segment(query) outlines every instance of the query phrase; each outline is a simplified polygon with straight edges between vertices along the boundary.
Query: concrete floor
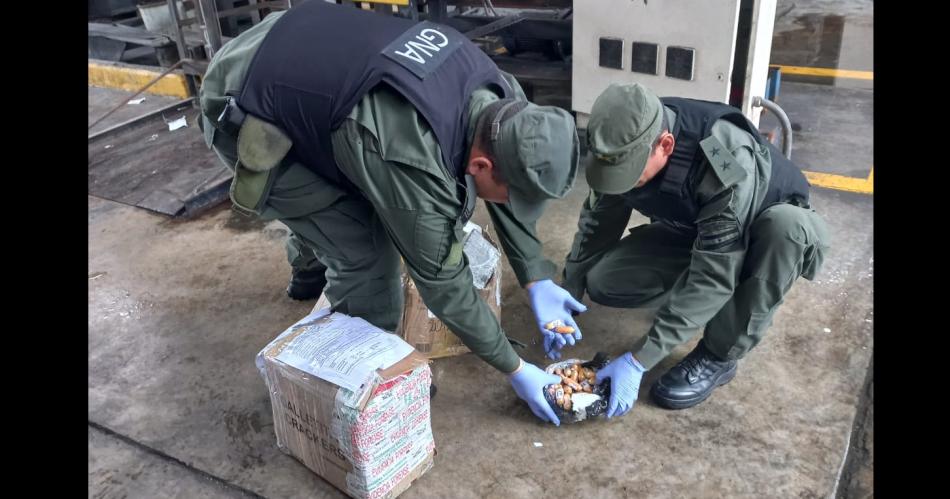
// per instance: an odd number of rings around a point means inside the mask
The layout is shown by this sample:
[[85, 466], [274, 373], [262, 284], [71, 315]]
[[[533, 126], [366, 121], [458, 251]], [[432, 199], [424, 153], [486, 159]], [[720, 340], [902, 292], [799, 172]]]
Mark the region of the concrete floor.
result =
[[[630, 414], [616, 421], [557, 428], [540, 425], [498, 376], [472, 355], [434, 361], [433, 367], [440, 394], [433, 400], [432, 425], [439, 451], [434, 468], [406, 493], [406, 497], [534, 497], [555, 491], [608, 496], [825, 496], [835, 490], [872, 347], [872, 197], [816, 189], [814, 206], [827, 217], [836, 240], [825, 270], [817, 282], [799, 281], [778, 314], [771, 332], [757, 350], [741, 363], [738, 377], [704, 404], [680, 413], [661, 410], [644, 397]], [[275, 447], [267, 390], [252, 362], [255, 353], [284, 328], [306, 314], [313, 303], [292, 302], [282, 292], [288, 275], [282, 245], [285, 232], [277, 222], [261, 226], [223, 207], [194, 221], [179, 222], [136, 208], [89, 197], [89, 420], [150, 449], [145, 454], [111, 435], [90, 430], [90, 456], [124, 452], [127, 458], [90, 459], [90, 494], [100, 498], [138, 490], [138, 497], [189, 497], [203, 489], [205, 475], [266, 497], [338, 497], [339, 493]], [[595, 306], [579, 320], [586, 338], [572, 353], [586, 358], [596, 350], [619, 353], [648, 331], [650, 310], [626, 311]], [[558, 262], [567, 251], [585, 187], [581, 181], [569, 196], [548, 209], [540, 223], [546, 255]], [[502, 324], [511, 335], [534, 346], [522, 354], [531, 362], [543, 363], [527, 301], [506, 266]], [[551, 478], [566, 454], [586, 456], [579, 480], [564, 482]], [[684, 347], [647, 376], [644, 387], [687, 352], [693, 343]], [[173, 467], [164, 458], [159, 481], [148, 462], [157, 460], [152, 450], [185, 464]], [[104, 477], [130, 485], [113, 489]], [[473, 394], [471, 379], [485, 379]], [[139, 469], [150, 469], [144, 479], [134, 474]], [[196, 482], [194, 490], [177, 482]]]
[[[834, 240], [824, 271], [815, 282], [799, 280], [780, 309], [766, 339], [740, 364], [738, 376], [704, 403], [687, 411], [664, 411], [649, 400], [646, 387], [690, 350], [697, 340], [681, 347], [646, 376], [638, 405], [624, 418], [558, 428], [540, 424], [502, 378], [472, 355], [436, 360], [432, 366], [439, 393], [432, 403], [432, 427], [438, 451], [434, 468], [402, 495], [408, 498], [481, 497], [827, 497], [844, 488], [849, 498], [869, 494], [869, 463], [845, 463], [847, 448], [868, 451], [867, 434], [852, 432], [856, 416], [868, 413], [865, 378], [873, 350], [873, 197], [815, 188], [812, 205], [828, 220]], [[278, 222], [263, 224], [221, 206], [191, 220], [178, 220], [90, 195], [88, 199], [89, 274], [88, 341], [89, 496], [100, 498], [143, 497], [344, 497], [341, 493], [276, 448], [268, 393], [252, 358], [273, 337], [308, 312], [314, 302], [293, 302], [283, 292], [289, 272], [282, 245], [287, 232]], [[612, 309], [588, 303], [591, 310], [578, 319], [586, 338], [568, 354], [587, 358], [597, 351], [621, 353], [648, 331], [653, 311]], [[578, 211], [587, 191], [583, 173], [567, 198], [551, 204], [538, 225], [546, 255], [560, 265], [571, 244]], [[863, 154], [873, 146], [870, 121], [848, 147], [829, 147], [819, 133], [801, 140], [792, 156], [821, 158], [829, 173], [862, 175]], [[530, 362], [544, 364], [527, 299], [505, 263], [502, 324], [509, 334], [531, 346], [521, 354]], [[798, 83], [802, 97], [828, 95], [828, 87]], [[872, 99], [868, 92], [839, 96], [853, 108]], [[567, 456], [583, 457], [573, 475], [562, 475]], [[850, 124], [825, 120], [823, 132], [844, 132]], [[97, 116], [109, 108], [90, 106], [90, 116]], [[488, 219], [480, 205], [475, 221]], [[635, 215], [630, 226], [646, 221]]]
[[[794, 130], [792, 158], [803, 170], [867, 179], [873, 164], [873, 143], [870, 139], [873, 135], [873, 90], [851, 88], [796, 82], [784, 82], [777, 102], [786, 112]], [[762, 129], [770, 130], [780, 125], [774, 115], [766, 113], [759, 124]]]

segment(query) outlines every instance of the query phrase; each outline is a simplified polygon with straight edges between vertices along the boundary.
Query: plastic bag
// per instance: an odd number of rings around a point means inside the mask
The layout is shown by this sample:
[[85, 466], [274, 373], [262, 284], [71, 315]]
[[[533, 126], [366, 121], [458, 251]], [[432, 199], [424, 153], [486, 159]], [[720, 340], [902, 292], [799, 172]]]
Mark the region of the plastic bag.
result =
[[[610, 392], [610, 380], [606, 379], [602, 383], [591, 386], [591, 393], [577, 392], [570, 395], [572, 402], [570, 410], [566, 410], [557, 402], [558, 398], [566, 396], [561, 384], [554, 384], [546, 386], [544, 390], [545, 398], [562, 423], [574, 423], [606, 414]], [[578, 363], [582, 367], [597, 371], [603, 368], [610, 361], [606, 353], [598, 352], [593, 359], [586, 361], [575, 359], [569, 359], [556, 362], [549, 365], [545, 368], [545, 372], [552, 374], [558, 369], [566, 369]]]

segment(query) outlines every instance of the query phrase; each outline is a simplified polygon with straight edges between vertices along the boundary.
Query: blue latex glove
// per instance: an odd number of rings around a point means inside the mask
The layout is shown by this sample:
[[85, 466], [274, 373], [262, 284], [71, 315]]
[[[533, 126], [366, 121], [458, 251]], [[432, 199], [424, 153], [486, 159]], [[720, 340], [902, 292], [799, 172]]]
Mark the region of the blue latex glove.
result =
[[[561, 357], [560, 349], [567, 344], [573, 345], [582, 338], [580, 329], [574, 321], [572, 312], [585, 312], [588, 308], [572, 297], [570, 293], [557, 285], [549, 279], [534, 282], [528, 289], [531, 305], [535, 315], [539, 329], [543, 337], [544, 350], [548, 357], [557, 360]], [[574, 334], [561, 334], [544, 328], [546, 324], [560, 320], [563, 324], [574, 328]]]
[[633, 357], [632, 353], [628, 352], [608, 363], [604, 368], [597, 372], [596, 383], [600, 384], [604, 379], [611, 378], [610, 391], [610, 398], [606, 414], [608, 419], [615, 416], [622, 416], [632, 408], [637, 399], [642, 376], [646, 369]]
[[545, 398], [543, 391], [545, 386], [552, 384], [559, 384], [562, 379], [558, 376], [549, 374], [532, 364], [522, 361], [519, 369], [508, 376], [517, 395], [528, 404], [532, 412], [539, 418], [559, 426], [560, 421]]

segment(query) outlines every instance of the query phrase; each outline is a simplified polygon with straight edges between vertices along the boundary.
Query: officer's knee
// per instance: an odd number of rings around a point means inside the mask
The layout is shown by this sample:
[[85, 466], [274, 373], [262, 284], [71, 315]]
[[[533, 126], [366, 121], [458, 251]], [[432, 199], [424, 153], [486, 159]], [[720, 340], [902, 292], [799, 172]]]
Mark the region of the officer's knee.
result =
[[790, 264], [801, 264], [800, 276], [812, 280], [820, 270], [829, 245], [828, 231], [823, 220], [811, 210], [787, 204], [781, 204], [769, 208], [761, 214], [752, 226], [752, 244], [764, 249], [763, 258], [783, 260]]
[[622, 308], [633, 308], [646, 306], [664, 294], [665, 290], [662, 280], [658, 275], [647, 270], [635, 273], [627, 272], [620, 273], [609, 265], [602, 265], [598, 264], [591, 269], [587, 276], [587, 292], [593, 302], [606, 306]]
[[342, 279], [332, 278], [326, 292], [337, 311], [348, 315], [361, 318], [380, 328], [390, 331], [395, 331], [403, 304], [403, 291], [401, 285], [401, 279], [398, 275], [381, 278], [373, 278], [363, 275], [347, 275]]
[[604, 274], [601, 270], [601, 265], [595, 265], [588, 273], [586, 277], [586, 284], [587, 292], [591, 299], [596, 303], [603, 304], [603, 300], [606, 295], [604, 287], [605, 281]]
[[792, 241], [802, 244], [808, 244], [808, 236], [805, 226], [808, 214], [807, 210], [788, 204], [778, 204], [767, 209], [760, 215], [753, 225], [753, 239], [775, 243], [779, 243], [787, 241]]

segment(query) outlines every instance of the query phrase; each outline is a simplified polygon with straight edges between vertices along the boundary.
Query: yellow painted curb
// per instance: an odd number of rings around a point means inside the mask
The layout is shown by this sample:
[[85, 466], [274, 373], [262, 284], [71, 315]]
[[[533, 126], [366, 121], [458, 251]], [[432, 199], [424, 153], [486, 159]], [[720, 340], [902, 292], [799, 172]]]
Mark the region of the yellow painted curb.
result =
[[780, 68], [781, 72], [785, 74], [842, 78], [865, 80], [873, 80], [873, 72], [869, 71], [843, 70], [844, 69], [827, 68], [805, 67], [778, 65], [770, 65], [770, 67]]
[[[162, 72], [137, 68], [89, 61], [88, 66], [88, 84], [94, 86], [119, 89], [134, 92], [140, 89], [158, 76]], [[183, 74], [172, 73], [165, 76], [145, 91], [152, 94], [178, 97], [183, 99], [189, 97], [187, 84]]]
[[802, 171], [811, 185], [838, 190], [868, 194], [873, 194], [873, 167], [869, 176], [865, 179], [805, 171]]

